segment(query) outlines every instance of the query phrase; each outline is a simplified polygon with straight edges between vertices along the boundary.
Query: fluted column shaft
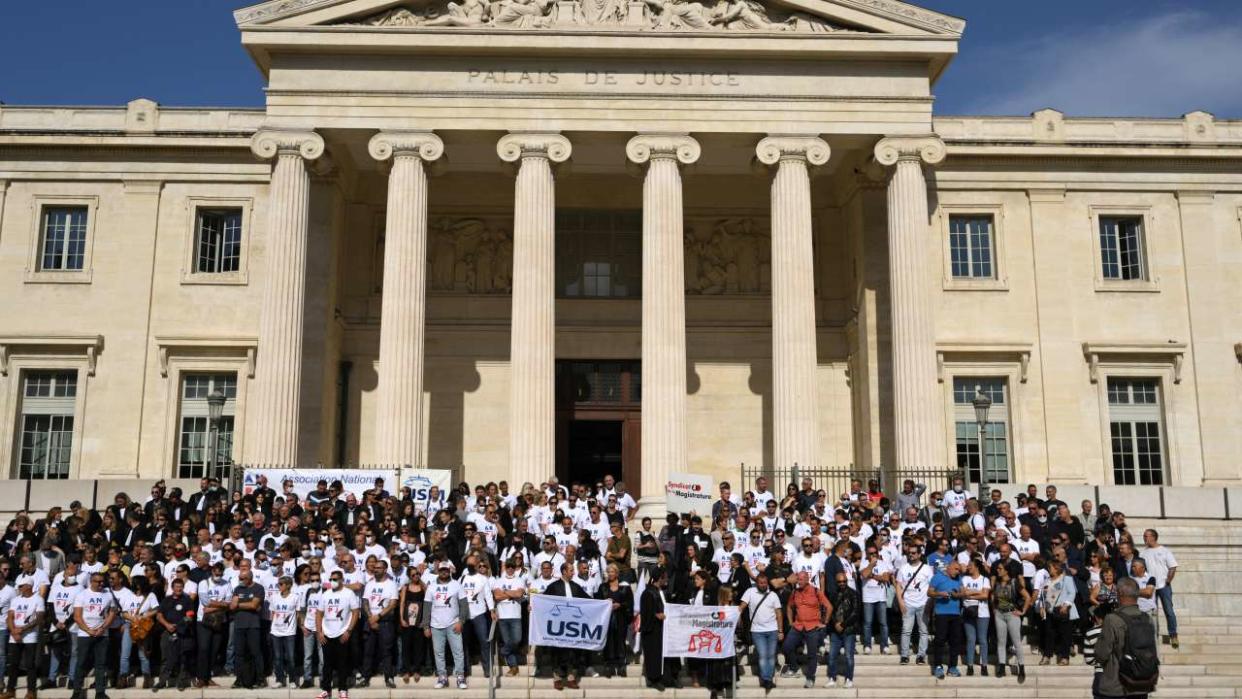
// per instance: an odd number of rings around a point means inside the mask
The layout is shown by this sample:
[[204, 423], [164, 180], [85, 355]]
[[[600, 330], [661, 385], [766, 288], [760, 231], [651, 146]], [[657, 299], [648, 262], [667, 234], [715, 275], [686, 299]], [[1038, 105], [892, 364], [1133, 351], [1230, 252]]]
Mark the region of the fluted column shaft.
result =
[[310, 184], [307, 162], [323, 155], [323, 139], [313, 132], [283, 131], [261, 131], [252, 138], [252, 152], [263, 158], [275, 158], [269, 190], [265, 267], [266, 277], [260, 313], [259, 345], [250, 413], [254, 418], [246, 442], [246, 463], [293, 465], [298, 463], [298, 446], [308, 223], [308, 204]]
[[555, 184], [552, 165], [568, 159], [571, 149], [569, 141], [558, 134], [519, 134], [506, 135], [498, 142], [498, 153], [503, 160], [518, 163], [514, 200], [512, 302], [510, 367], [511, 392], [510, 415], [510, 481], [519, 489], [524, 482], [537, 484], [554, 474], [555, 464], [555, 324], [554, 320], [555, 302], [554, 273]]
[[378, 160], [393, 159], [389, 176], [385, 236], [383, 288], [377, 398], [375, 457], [378, 463], [421, 467], [423, 460], [422, 442], [428, 187], [424, 163], [438, 159], [443, 151], [442, 140], [429, 132], [391, 132], [378, 134], [370, 141], [369, 152]]
[[828, 145], [820, 139], [809, 137], [767, 137], [759, 143], [757, 154], [761, 162], [776, 167], [771, 186], [771, 255], [773, 418], [773, 455], [775, 468], [789, 468], [796, 464], [805, 468], [819, 467], [819, 443], [814, 270], [810, 178], [809, 167], [824, 164], [830, 155]]
[[646, 166], [643, 194], [642, 256], [643, 260], [642, 321], [642, 399], [643, 431], [641, 443], [642, 497], [639, 504], [641, 514], [659, 516], [665, 513], [665, 486], [671, 473], [687, 469], [685, 296], [683, 217], [683, 197], [680, 167], [698, 161], [700, 145], [687, 135], [637, 135], [627, 143], [627, 156], [631, 162]]
[[937, 384], [933, 295], [927, 261], [937, 259], [929, 232], [927, 193], [923, 165], [940, 163], [946, 155], [943, 143], [936, 137], [920, 138], [885, 138], [876, 145], [875, 157], [882, 165], [895, 166], [887, 189], [889, 269], [891, 295], [894, 437], [896, 468], [940, 468], [946, 466], [945, 444], [942, 420], [943, 403]]

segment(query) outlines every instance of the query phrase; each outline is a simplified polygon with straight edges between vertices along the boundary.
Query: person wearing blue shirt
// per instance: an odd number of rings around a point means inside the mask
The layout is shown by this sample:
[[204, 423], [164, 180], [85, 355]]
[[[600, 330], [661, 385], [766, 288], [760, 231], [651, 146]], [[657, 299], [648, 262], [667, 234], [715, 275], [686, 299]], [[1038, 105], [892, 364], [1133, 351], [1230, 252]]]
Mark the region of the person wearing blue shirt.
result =
[[942, 538], [936, 541], [936, 550], [932, 553], [928, 555], [927, 560], [929, 566], [939, 573], [943, 573], [949, 562], [955, 560], [955, 556], [949, 552], [949, 545], [950, 543], [948, 538]]
[[947, 674], [952, 677], [960, 677], [957, 661], [963, 650], [964, 631], [961, 614], [962, 610], [963, 586], [960, 574], [960, 565], [955, 561], [950, 561], [942, 571], [936, 573], [930, 584], [929, 595], [934, 601], [934, 634], [933, 657], [934, 674], [939, 680], [945, 677], [947, 664]]

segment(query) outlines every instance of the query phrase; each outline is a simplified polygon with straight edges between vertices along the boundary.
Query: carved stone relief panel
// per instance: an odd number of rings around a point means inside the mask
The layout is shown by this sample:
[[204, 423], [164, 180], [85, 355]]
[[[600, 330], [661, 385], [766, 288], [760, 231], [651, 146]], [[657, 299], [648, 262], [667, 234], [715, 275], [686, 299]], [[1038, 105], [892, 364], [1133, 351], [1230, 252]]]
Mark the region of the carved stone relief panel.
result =
[[509, 294], [512, 289], [512, 271], [513, 249], [510, 219], [497, 217], [432, 217], [429, 222], [429, 230], [427, 256], [429, 289], [433, 291], [479, 294]]
[[685, 247], [684, 253], [686, 293], [693, 295], [747, 294], [764, 294], [770, 292], [770, 233], [766, 219], [743, 217], [720, 218], [690, 217], [684, 223]]

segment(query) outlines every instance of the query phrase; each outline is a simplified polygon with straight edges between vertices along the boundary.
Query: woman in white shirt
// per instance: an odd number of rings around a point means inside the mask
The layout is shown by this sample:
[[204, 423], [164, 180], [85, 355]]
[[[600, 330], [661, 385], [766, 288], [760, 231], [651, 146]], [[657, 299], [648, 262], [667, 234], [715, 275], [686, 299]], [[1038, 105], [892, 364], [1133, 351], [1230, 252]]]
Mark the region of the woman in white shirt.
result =
[[962, 585], [965, 595], [962, 605], [963, 624], [966, 641], [966, 657], [965, 661], [967, 676], [974, 675], [973, 665], [975, 657], [976, 643], [978, 644], [980, 675], [987, 677], [988, 673], [990, 609], [988, 603], [991, 588], [990, 579], [982, 574], [982, 564], [979, 558], [971, 558], [967, 565], [967, 573], [962, 579]]
[[879, 621], [880, 629], [878, 640], [881, 654], [888, 654], [887, 646], [890, 639], [888, 621], [888, 595], [893, 579], [894, 567], [880, 555], [877, 545], [873, 543], [866, 547], [866, 562], [861, 567], [861, 575], [864, 581], [862, 592], [863, 614], [863, 654], [871, 654], [872, 634], [875, 621]]
[[296, 686], [294, 659], [294, 639], [297, 629], [299, 605], [299, 596], [293, 592], [293, 580], [287, 576], [281, 576], [278, 581], [277, 593], [265, 601], [270, 615], [270, 629], [272, 648], [272, 660], [277, 687], [282, 689], [287, 687], [287, 682], [291, 682]]
[[518, 652], [522, 639], [522, 605], [527, 596], [527, 589], [530, 583], [523, 564], [524, 557], [521, 553], [505, 559], [503, 575], [492, 580], [492, 587], [500, 633], [503, 645], [502, 656], [508, 667], [508, 675], [515, 676], [519, 673], [518, 662]]
[[132, 636], [132, 629], [135, 625], [144, 624], [149, 630], [153, 630], [154, 618], [158, 610], [158, 602], [153, 595], [145, 578], [136, 578], [126, 588], [124, 575], [118, 570], [112, 570], [110, 574], [112, 588], [120, 609], [120, 617], [123, 622], [121, 629], [121, 643], [118, 681], [122, 687], [133, 686], [133, 680], [130, 676], [131, 658], [134, 646], [138, 645], [140, 670], [143, 677], [143, 689], [149, 689], [151, 685], [151, 672], [149, 646], [150, 636], [145, 637], [142, 642], [134, 643]]

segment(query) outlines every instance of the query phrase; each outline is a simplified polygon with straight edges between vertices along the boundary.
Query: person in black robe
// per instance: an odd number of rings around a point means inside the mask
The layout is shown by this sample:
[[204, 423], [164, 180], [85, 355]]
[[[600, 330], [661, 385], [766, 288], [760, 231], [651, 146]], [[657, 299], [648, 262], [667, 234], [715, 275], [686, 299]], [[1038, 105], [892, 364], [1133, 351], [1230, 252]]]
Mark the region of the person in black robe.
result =
[[657, 568], [652, 574], [650, 582], [643, 592], [640, 606], [641, 642], [643, 658], [643, 673], [648, 686], [663, 692], [665, 687], [680, 688], [678, 677], [680, 670], [679, 660], [675, 658], [665, 659], [663, 655], [663, 632], [665, 600], [664, 591], [667, 584], [667, 573], [661, 568]]
[[621, 579], [619, 568], [614, 564], [609, 564], [606, 569], [606, 579], [597, 592], [597, 598], [610, 600], [613, 605], [604, 651], [605, 677], [615, 676], [626, 677], [627, 649], [626, 638], [627, 630], [632, 622], [634, 601], [632, 589], [628, 583]]
[[[556, 648], [551, 652], [554, 659], [554, 688], [561, 691], [565, 688], [579, 689], [578, 679], [587, 665], [589, 653], [571, 648]], [[562, 563], [561, 568], [561, 578], [549, 585], [544, 593], [548, 596], [555, 596], [585, 598], [592, 598], [579, 584], [573, 581], [574, 566], [570, 563]]]

